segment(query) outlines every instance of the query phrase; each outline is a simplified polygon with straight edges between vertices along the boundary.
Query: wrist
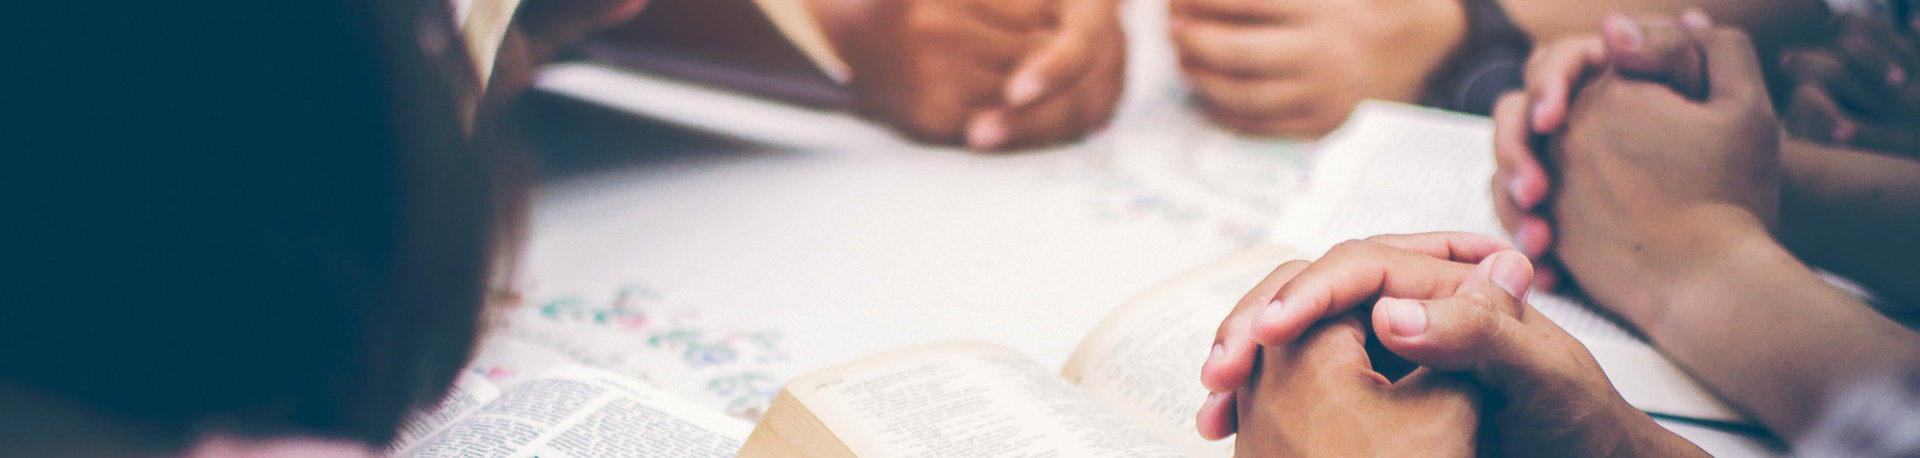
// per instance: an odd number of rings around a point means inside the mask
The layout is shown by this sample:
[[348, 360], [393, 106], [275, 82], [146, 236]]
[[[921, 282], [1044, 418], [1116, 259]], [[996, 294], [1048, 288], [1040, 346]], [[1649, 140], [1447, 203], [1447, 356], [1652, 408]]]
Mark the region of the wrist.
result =
[[1632, 412], [1638, 417], [1628, 433], [1630, 435], [1622, 441], [1626, 445], [1624, 453], [1616, 453], [1617, 456], [1705, 457], [1711, 456], [1697, 445], [1660, 425], [1644, 412], [1636, 410]]
[[[1560, 435], [1559, 440], [1533, 444], [1529, 451], [1555, 450], [1559, 455], [1589, 457], [1692, 456], [1707, 456], [1689, 441], [1658, 424], [1649, 414], [1632, 406], [1603, 377], [1599, 385], [1588, 385], [1585, 390], [1558, 401], [1583, 400], [1580, 405], [1569, 405], [1562, 409], [1546, 409], [1561, 412], [1540, 419], [1547, 424], [1572, 418], [1576, 421], [1550, 429]], [[1564, 418], [1567, 412], [1581, 412]]]
[[1644, 305], [1625, 309], [1633, 312], [1623, 314], [1623, 318], [1658, 342], [1684, 329], [1676, 329], [1675, 322], [1686, 320], [1671, 315], [1677, 311], [1693, 310], [1726, 297], [1729, 290], [1740, 288], [1756, 277], [1740, 273], [1780, 265], [1780, 256], [1791, 257], [1769, 231], [1764, 220], [1746, 209], [1730, 204], [1712, 204], [1682, 211], [1677, 220], [1682, 222], [1672, 229], [1672, 246], [1679, 247], [1682, 251], [1664, 256], [1665, 263], [1648, 263], [1659, 266], [1641, 274]]
[[1413, 7], [1403, 9], [1400, 18], [1401, 26], [1392, 29], [1400, 32], [1383, 38], [1380, 44], [1388, 50], [1389, 59], [1381, 68], [1404, 70], [1392, 77], [1391, 87], [1404, 89], [1406, 93], [1388, 94], [1391, 99], [1410, 102], [1421, 100], [1425, 95], [1429, 81], [1436, 75], [1443, 73], [1466, 40], [1469, 26], [1462, 0], [1429, 0], [1415, 3]]

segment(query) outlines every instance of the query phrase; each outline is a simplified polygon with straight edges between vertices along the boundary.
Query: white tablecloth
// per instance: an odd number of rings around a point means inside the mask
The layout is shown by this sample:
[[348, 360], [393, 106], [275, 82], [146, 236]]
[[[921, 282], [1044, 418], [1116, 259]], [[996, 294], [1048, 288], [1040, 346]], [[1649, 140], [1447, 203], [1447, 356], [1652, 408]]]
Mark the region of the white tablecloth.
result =
[[[754, 419], [786, 379], [812, 369], [915, 343], [972, 339], [1009, 346], [1044, 364], [1059, 366], [1087, 330], [1115, 305], [1162, 279], [1265, 240], [1315, 162], [1312, 144], [1240, 138], [1209, 126], [1188, 103], [1165, 40], [1165, 2], [1135, 1], [1129, 4], [1130, 63], [1127, 95], [1111, 128], [1078, 145], [1009, 155], [987, 155], [913, 145], [883, 129], [844, 114], [818, 112], [580, 64], [557, 67], [542, 77], [541, 88], [698, 129], [769, 144], [767, 149], [691, 154], [670, 162], [576, 174], [540, 187], [525, 272], [532, 301], [509, 314], [511, 342], [489, 346], [473, 370], [501, 379], [528, 371], [525, 361], [549, 358], [586, 362], [640, 377], [737, 416]], [[1764, 453], [1750, 438], [1684, 424], [1676, 428], [1720, 454]]]

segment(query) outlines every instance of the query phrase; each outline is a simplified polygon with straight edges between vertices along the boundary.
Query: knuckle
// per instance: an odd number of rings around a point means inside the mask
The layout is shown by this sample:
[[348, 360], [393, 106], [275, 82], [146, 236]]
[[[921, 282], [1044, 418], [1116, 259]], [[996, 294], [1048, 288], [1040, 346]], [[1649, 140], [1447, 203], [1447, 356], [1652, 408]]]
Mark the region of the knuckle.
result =
[[1485, 319], [1491, 320], [1498, 316], [1517, 317], [1521, 314], [1514, 299], [1504, 294], [1496, 294], [1480, 291], [1475, 291], [1463, 294], [1463, 298], [1470, 306], [1472, 313]]
[[1498, 317], [1473, 302], [1457, 297], [1452, 300], [1434, 301], [1435, 312], [1448, 317], [1434, 323], [1437, 338], [1434, 342], [1442, 352], [1466, 356], [1480, 353], [1497, 338], [1498, 324]]
[[1337, 244], [1330, 248], [1327, 253], [1327, 258], [1337, 258], [1348, 257], [1362, 254], [1373, 250], [1374, 243], [1368, 240], [1356, 239], [1348, 239]]
[[1275, 273], [1297, 271], [1302, 270], [1311, 265], [1311, 262], [1306, 260], [1290, 260], [1280, 265], [1275, 271]]
[[1501, 337], [1499, 331], [1501, 317], [1494, 312], [1483, 308], [1472, 308], [1464, 311], [1461, 318], [1462, 329], [1461, 341], [1462, 349], [1472, 352], [1479, 353], [1496, 345]]
[[1475, 316], [1482, 315], [1486, 312], [1494, 310], [1493, 299], [1489, 294], [1480, 291], [1462, 292], [1459, 303], [1463, 304], [1463, 311]]

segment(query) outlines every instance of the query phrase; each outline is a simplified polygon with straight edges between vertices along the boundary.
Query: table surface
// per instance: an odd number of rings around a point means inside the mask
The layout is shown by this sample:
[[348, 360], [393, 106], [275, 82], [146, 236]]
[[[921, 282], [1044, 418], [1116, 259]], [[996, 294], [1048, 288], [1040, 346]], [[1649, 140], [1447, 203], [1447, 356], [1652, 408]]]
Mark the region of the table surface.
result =
[[[1129, 5], [1129, 87], [1112, 127], [1082, 143], [1044, 150], [992, 156], [914, 144], [846, 114], [817, 112], [644, 78], [609, 80], [603, 69], [566, 65], [546, 74], [529, 107], [537, 117], [532, 141], [550, 165], [536, 199], [523, 273], [532, 301], [510, 319], [535, 322], [534, 337], [606, 344], [563, 355], [619, 369], [743, 418], [755, 418], [783, 381], [809, 370], [910, 344], [957, 340], [989, 341], [1019, 350], [1042, 364], [1057, 368], [1089, 329], [1115, 305], [1172, 275], [1263, 241], [1313, 166], [1313, 144], [1237, 137], [1209, 125], [1188, 103], [1165, 40], [1164, 2], [1135, 1]], [[1719, 455], [1775, 454], [1768, 441], [1684, 421], [1662, 421]], [[501, 375], [516, 352], [542, 351], [496, 344], [485, 351], [475, 370]]]

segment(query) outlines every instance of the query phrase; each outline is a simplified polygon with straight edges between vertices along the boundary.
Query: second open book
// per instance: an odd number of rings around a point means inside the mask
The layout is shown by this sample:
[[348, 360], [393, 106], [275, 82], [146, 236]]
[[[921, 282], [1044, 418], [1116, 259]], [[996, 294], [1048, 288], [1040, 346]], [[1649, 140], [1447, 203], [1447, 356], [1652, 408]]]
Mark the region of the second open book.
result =
[[1231, 452], [1231, 442], [1204, 442], [1194, 431], [1194, 411], [1208, 394], [1198, 383], [1198, 373], [1222, 316], [1274, 266], [1300, 254], [1283, 246], [1269, 246], [1238, 254], [1167, 281], [1123, 304], [1090, 332], [1059, 371], [1042, 366], [1009, 348], [983, 343], [938, 343], [895, 350], [804, 375], [789, 382], [747, 441], [742, 456], [1217, 456]]

